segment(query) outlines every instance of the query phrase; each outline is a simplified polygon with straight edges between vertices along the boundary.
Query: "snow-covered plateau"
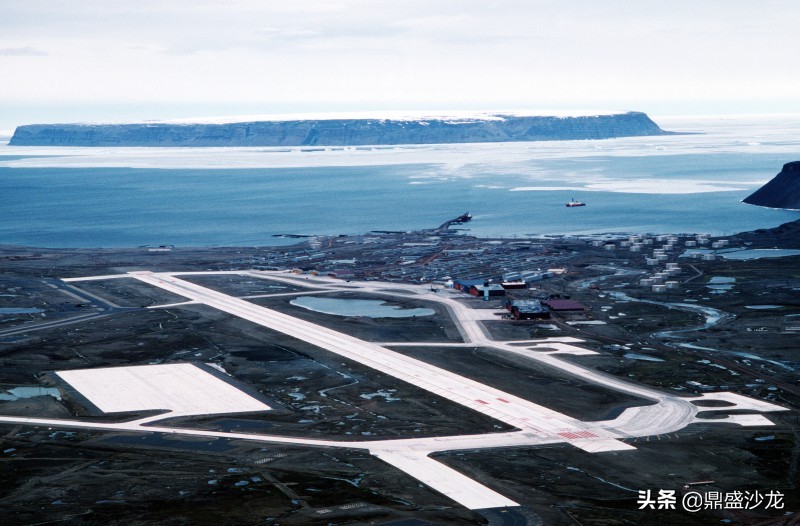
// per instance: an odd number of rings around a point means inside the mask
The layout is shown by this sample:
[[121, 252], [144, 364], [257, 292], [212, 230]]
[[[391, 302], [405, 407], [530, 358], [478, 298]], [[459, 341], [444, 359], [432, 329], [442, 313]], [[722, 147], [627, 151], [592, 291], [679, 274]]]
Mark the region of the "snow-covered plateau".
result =
[[432, 116], [392, 115], [388, 118], [357, 116], [346, 118], [339, 116], [303, 116], [293, 119], [282, 116], [268, 120], [208, 119], [208, 122], [190, 121], [123, 123], [34, 124], [18, 126], [10, 142], [11, 146], [145, 146], [149, 147], [184, 146], [210, 147], [253, 146], [350, 146], [418, 144], [488, 143], [530, 141], [604, 139], [620, 137], [649, 136], [667, 134], [643, 112], [612, 112], [582, 115], [578, 112], [554, 112], [544, 115], [516, 111], [512, 112], [488, 112]]

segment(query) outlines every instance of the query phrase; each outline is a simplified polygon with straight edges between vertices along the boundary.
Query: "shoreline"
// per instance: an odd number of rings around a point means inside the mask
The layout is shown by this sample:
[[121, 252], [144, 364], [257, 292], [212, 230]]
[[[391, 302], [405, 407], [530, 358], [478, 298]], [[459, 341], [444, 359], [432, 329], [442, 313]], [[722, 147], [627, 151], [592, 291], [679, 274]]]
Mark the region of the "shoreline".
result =
[[[721, 238], [734, 238], [758, 233], [762, 234], [774, 231], [780, 231], [794, 228], [800, 233], [800, 218], [772, 227], [738, 232], [727, 235], [716, 235], [705, 232], [663, 232], [659, 233], [622, 231], [575, 235], [569, 234], [542, 234], [538, 235], [505, 237], [495, 236], [471, 236], [465, 229], [443, 230], [439, 228], [430, 228], [415, 230], [373, 230], [363, 233], [355, 233], [334, 235], [320, 234], [271, 234], [270, 238], [288, 239], [296, 242], [287, 244], [200, 245], [174, 245], [104, 246], [95, 247], [87, 246], [65, 247], [40, 246], [15, 243], [0, 243], [0, 250], [72, 251], [143, 251], [153, 253], [199, 250], [215, 250], [224, 251], [242, 249], [285, 249], [302, 245], [322, 239], [397, 236], [438, 235], [450, 238], [467, 238], [485, 242], [495, 241], [507, 243], [554, 241], [579, 241], [612, 240], [630, 236], [644, 236], [648, 237], [669, 236], [690, 237], [700, 235], [706, 236], [710, 239]], [[800, 247], [800, 239], [796, 244]]]

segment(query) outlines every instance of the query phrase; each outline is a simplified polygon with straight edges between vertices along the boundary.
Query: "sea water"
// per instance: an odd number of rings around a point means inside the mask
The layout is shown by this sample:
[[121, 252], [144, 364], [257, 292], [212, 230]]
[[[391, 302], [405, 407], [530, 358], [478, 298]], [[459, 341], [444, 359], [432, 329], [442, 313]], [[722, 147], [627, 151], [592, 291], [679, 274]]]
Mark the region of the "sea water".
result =
[[[800, 212], [752, 207], [739, 202], [778, 173], [784, 163], [796, 160], [800, 147], [800, 116], [775, 118], [701, 118], [658, 121], [663, 128], [691, 134], [589, 141], [338, 148], [79, 148], [0, 147], [0, 243], [50, 247], [116, 247], [171, 244], [179, 246], [270, 245], [295, 242], [278, 234], [311, 235], [361, 234], [374, 230], [408, 230], [432, 228], [468, 210], [475, 218], [461, 227], [477, 236], [579, 235], [605, 233], [706, 233], [724, 235], [777, 225], [800, 218]], [[568, 208], [563, 205], [572, 198], [585, 202], [586, 207]]]

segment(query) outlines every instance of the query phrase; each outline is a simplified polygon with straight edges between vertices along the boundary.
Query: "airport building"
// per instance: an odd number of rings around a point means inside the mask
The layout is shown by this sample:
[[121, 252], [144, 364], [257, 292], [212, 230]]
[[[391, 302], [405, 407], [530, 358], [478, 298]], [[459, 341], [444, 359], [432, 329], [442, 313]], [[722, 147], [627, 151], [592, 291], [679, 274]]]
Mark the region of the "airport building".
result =
[[510, 311], [513, 317], [518, 320], [543, 319], [550, 319], [550, 312], [539, 300], [508, 300], [505, 307]]

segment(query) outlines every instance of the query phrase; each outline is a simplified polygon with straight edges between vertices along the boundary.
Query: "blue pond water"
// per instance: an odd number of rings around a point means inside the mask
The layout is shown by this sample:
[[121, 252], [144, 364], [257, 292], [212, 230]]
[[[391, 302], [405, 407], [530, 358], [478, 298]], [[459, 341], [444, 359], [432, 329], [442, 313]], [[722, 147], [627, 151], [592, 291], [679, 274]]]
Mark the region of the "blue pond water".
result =
[[26, 398], [30, 398], [40, 396], [51, 396], [59, 400], [61, 399], [59, 390], [57, 388], [39, 387], [40, 386], [32, 387], [22, 386], [9, 389], [5, 392], [0, 392], [0, 400], [5, 401], [11, 401]]
[[43, 312], [43, 310], [38, 308], [18, 308], [4, 307], [0, 307], [0, 315], [9, 314], [34, 314]]
[[344, 299], [306, 296], [291, 300], [290, 304], [315, 311], [342, 316], [362, 316], [376, 318], [401, 318], [419, 316], [427, 316], [435, 314], [435, 310], [428, 308], [404, 308], [397, 306], [387, 305], [384, 301], [375, 300]]

